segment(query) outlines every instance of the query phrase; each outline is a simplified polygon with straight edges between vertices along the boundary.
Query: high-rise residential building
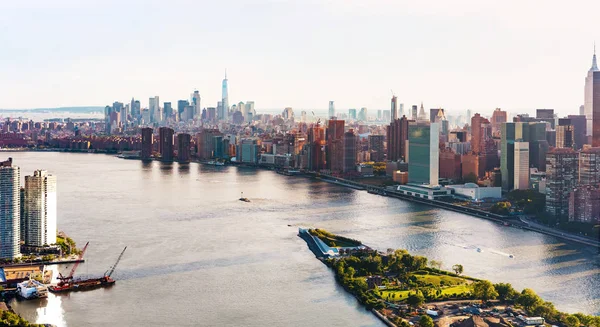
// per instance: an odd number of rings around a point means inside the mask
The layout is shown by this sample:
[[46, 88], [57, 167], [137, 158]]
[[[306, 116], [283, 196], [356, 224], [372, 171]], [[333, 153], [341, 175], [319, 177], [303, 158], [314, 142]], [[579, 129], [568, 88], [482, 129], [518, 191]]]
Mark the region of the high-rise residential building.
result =
[[142, 138], [141, 159], [146, 160], [151, 158], [153, 149], [153, 129], [151, 128], [145, 127], [147, 128], [142, 128], [141, 133]]
[[600, 70], [597, 65], [596, 55], [594, 47], [594, 51], [591, 68], [588, 71], [585, 81], [584, 100], [584, 108], [587, 121], [587, 133], [592, 136], [592, 146], [596, 147], [600, 146]]
[[501, 108], [496, 108], [494, 111], [490, 122], [492, 126], [492, 132], [493, 136], [498, 137], [500, 133], [502, 124], [507, 122], [507, 112], [500, 109]]
[[20, 256], [20, 216], [21, 212], [20, 201], [20, 168], [12, 165], [12, 159], [9, 159], [9, 164], [0, 166], [0, 197], [2, 205], [0, 205], [0, 259], [13, 259]]
[[329, 101], [328, 118], [331, 119], [334, 117], [336, 117], [334, 102], [335, 101]]
[[300, 122], [302, 123], [306, 123], [307, 121], [307, 112], [305, 111], [301, 111], [301, 118]]
[[149, 104], [150, 122], [160, 122], [161, 115], [160, 112], [159, 100], [159, 96], [149, 97]]
[[515, 174], [514, 167], [514, 144], [516, 141], [529, 142], [529, 167], [536, 168], [541, 171], [545, 171], [546, 166], [545, 163], [546, 154], [549, 148], [545, 133], [546, 123], [508, 122], [501, 125], [501, 159], [500, 166], [502, 173], [502, 186], [504, 190], [509, 191], [514, 188], [514, 178]]
[[396, 161], [401, 160], [406, 161], [409, 120], [404, 115], [403, 117], [392, 122], [387, 128], [387, 159], [391, 161]]
[[417, 120], [418, 112], [418, 106], [416, 105], [412, 105], [411, 110], [411, 120], [415, 121]]
[[194, 119], [199, 118], [199, 117], [201, 113], [201, 98], [198, 90], [195, 90], [192, 95], [191, 98], [191, 103], [194, 107], [193, 117]]
[[208, 129], [204, 128], [200, 132], [196, 134], [197, 142], [196, 140], [197, 148], [197, 157], [202, 160], [210, 159], [214, 157], [215, 145], [214, 137], [224, 135], [217, 129]]
[[583, 145], [587, 143], [587, 129], [586, 124], [587, 124], [585, 115], [570, 115], [566, 118], [568, 118], [573, 126], [573, 134], [574, 148], [579, 150], [583, 148]]
[[546, 212], [553, 217], [567, 217], [569, 213], [569, 202], [570, 192], [574, 190], [577, 184], [578, 176], [578, 153], [572, 149], [568, 148], [555, 148], [547, 153], [546, 166]]
[[485, 152], [485, 143], [487, 139], [492, 138], [486, 131], [485, 125], [489, 124], [489, 121], [478, 113], [476, 113], [471, 119], [471, 148], [474, 153], [479, 154]]
[[525, 142], [516, 141], [514, 144], [514, 189], [525, 190], [529, 188], [529, 143]]
[[383, 162], [385, 158], [384, 143], [384, 135], [368, 135], [369, 150], [371, 161], [378, 162]]
[[600, 188], [589, 185], [578, 185], [569, 195], [569, 222], [576, 222], [592, 224], [600, 223]]
[[317, 124], [313, 124], [309, 129], [307, 134], [308, 142], [308, 169], [312, 171], [317, 171], [325, 169], [325, 154], [324, 149], [326, 144], [325, 133], [325, 129]]
[[579, 184], [586, 185], [592, 185], [600, 188], [600, 147], [590, 147], [582, 150], [579, 154]]
[[189, 162], [190, 160], [191, 135], [186, 133], [181, 133], [177, 135], [177, 143], [178, 147], [177, 148], [178, 160], [180, 163]]
[[225, 72], [225, 76], [222, 82], [222, 99], [221, 103], [222, 109], [222, 115], [219, 116], [219, 120], [226, 120], [228, 116], [229, 107], [228, 96], [228, 81], [226, 71]]
[[26, 245], [39, 247], [48, 245], [55, 244], [57, 240], [57, 183], [56, 176], [51, 175], [46, 171], [40, 170], [36, 170], [32, 176], [25, 176], [24, 201], [21, 205], [23, 206], [23, 213], [25, 216], [22, 220], [25, 225], [21, 227], [25, 237], [24, 241]]
[[348, 115], [349, 119], [356, 120], [357, 118], [357, 113], [356, 109], [349, 109]]
[[398, 119], [398, 100], [396, 96], [394, 95], [391, 100], [391, 120], [392, 122]]
[[409, 176], [409, 183], [426, 184], [434, 186], [439, 184], [439, 145], [440, 123], [430, 123], [426, 121], [420, 122], [409, 123], [408, 134], [409, 152], [408, 156]]
[[239, 161], [243, 163], [255, 164], [258, 162], [258, 158], [260, 154], [260, 141], [255, 138], [242, 138], [239, 143], [237, 152], [239, 159]]
[[326, 160], [327, 168], [333, 171], [342, 171], [344, 167], [343, 165], [344, 147], [343, 141], [345, 125], [345, 121], [343, 120], [330, 119], [328, 122], [328, 127], [326, 132], [327, 142]]
[[401, 103], [399, 105], [399, 110], [397, 116], [398, 117], [400, 117], [404, 115], [405, 114], [404, 111], [404, 105], [405, 104]]
[[343, 172], [350, 172], [356, 170], [357, 148], [357, 137], [351, 128], [348, 132], [344, 133], [343, 138]]
[[161, 155], [161, 161], [173, 161], [173, 156], [174, 134], [174, 130], [170, 128], [166, 127], [160, 127], [159, 130], [159, 151]]

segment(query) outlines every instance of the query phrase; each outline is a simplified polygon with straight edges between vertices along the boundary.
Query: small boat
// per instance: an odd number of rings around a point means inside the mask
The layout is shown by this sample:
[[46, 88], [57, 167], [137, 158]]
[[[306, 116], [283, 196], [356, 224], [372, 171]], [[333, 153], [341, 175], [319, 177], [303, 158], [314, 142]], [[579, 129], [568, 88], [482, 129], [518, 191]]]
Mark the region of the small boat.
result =
[[251, 202], [248, 198], [244, 197], [243, 196], [243, 192], [241, 192], [241, 197], [239, 199], [240, 201], [247, 202]]
[[515, 255], [511, 254], [510, 253], [509, 258], [514, 258], [514, 256]]
[[484, 251], [480, 248], [477, 248], [477, 252], [481, 252], [480, 253]]

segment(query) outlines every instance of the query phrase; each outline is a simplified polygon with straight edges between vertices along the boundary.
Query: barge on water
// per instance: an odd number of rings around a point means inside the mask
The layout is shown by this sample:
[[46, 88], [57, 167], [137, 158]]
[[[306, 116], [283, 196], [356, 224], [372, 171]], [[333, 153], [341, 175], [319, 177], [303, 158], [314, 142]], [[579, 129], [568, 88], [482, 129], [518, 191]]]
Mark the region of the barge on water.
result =
[[[73, 276], [76, 266], [72, 269], [70, 274], [66, 277], [59, 277], [60, 281], [57, 285], [48, 286], [48, 290], [53, 293], [64, 293], [74, 291], [81, 291], [97, 289], [98, 288], [109, 287], [115, 284], [115, 280], [111, 277], [122, 257], [127, 247], [125, 247], [114, 264], [102, 277], [82, 280], [74, 280], [72, 276]], [[86, 245], [84, 252], [87, 247], [87, 243]]]

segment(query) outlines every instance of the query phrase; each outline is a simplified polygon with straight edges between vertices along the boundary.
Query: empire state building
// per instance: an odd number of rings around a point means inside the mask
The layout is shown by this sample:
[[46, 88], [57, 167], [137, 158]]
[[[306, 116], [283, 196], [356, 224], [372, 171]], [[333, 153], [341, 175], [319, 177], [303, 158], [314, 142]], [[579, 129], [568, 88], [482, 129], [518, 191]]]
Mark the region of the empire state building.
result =
[[588, 135], [592, 135], [592, 147], [600, 147], [600, 70], [598, 69], [596, 55], [594, 46], [594, 52], [592, 66], [589, 70], [585, 82], [584, 108], [587, 124]]

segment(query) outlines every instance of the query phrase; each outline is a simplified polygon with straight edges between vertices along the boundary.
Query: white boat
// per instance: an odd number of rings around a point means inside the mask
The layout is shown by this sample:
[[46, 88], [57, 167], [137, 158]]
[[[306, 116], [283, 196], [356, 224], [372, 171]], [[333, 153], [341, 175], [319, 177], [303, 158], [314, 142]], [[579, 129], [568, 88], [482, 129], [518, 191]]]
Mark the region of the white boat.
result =
[[48, 291], [47, 287], [43, 284], [33, 279], [31, 279], [17, 284], [17, 295], [24, 299], [28, 299], [45, 298], [48, 296]]
[[205, 164], [209, 165], [220, 166], [224, 166], [224, 163], [222, 162], [212, 160], [205, 163]]

